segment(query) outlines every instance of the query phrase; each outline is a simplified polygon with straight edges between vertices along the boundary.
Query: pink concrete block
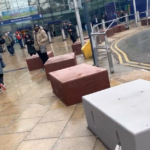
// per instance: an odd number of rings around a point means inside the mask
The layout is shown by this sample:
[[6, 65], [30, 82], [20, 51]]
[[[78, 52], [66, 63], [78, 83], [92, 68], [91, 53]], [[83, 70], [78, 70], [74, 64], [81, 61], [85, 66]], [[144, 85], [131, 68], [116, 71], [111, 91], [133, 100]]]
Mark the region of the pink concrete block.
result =
[[[28, 58], [27, 59], [26, 61], [29, 71], [31, 71], [39, 69], [44, 68], [44, 66], [41, 59], [39, 58], [38, 54], [32, 56]], [[48, 51], [50, 52], [47, 52], [49, 58], [54, 56], [52, 51]]]
[[50, 78], [49, 73], [55, 71], [59, 70], [73, 66], [77, 65], [77, 63], [75, 53], [69, 53], [71, 54], [67, 54], [63, 55], [50, 58], [49, 59], [45, 64], [44, 66], [46, 73], [48, 81], [49, 79], [50, 81]]
[[72, 47], [72, 51], [77, 55], [82, 54], [81, 47], [81, 42], [77, 42], [73, 43]]
[[122, 32], [126, 30], [125, 26], [121, 24], [117, 25], [112, 28], [114, 29], [114, 33]]
[[107, 70], [100, 68], [92, 66], [85, 64], [80, 64], [82, 65], [78, 65], [68, 68], [53, 72], [50, 73], [50, 79], [53, 90], [53, 91], [65, 104], [69, 106], [72, 105], [82, 102], [82, 96], [96, 92], [102, 90], [106, 89], [110, 87], [110, 84]]

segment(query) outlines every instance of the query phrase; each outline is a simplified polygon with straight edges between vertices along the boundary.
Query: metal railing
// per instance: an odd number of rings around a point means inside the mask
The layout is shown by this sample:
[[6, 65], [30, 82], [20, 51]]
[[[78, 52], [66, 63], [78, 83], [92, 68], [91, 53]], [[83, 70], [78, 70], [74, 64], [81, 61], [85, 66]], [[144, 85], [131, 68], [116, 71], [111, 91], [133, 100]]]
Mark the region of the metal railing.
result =
[[[140, 19], [140, 14], [144, 14], [145, 12], [146, 16], [147, 17], [143, 17], [147, 19], [147, 25], [149, 25], [148, 18], [148, 14], [150, 11], [149, 9], [148, 11], [142, 12], [141, 13], [137, 12], [136, 14], [132, 14], [130, 15], [126, 14], [125, 16], [111, 20], [104, 22], [104, 20], [102, 20], [102, 23], [97, 24], [92, 27], [91, 40], [93, 48], [94, 52], [93, 50], [93, 55], [95, 60], [95, 64], [98, 68], [99, 66], [99, 54], [98, 49], [104, 49], [106, 50], [109, 64], [110, 72], [113, 73], [114, 73], [114, 67], [113, 63], [111, 50], [109, 44], [107, 36], [107, 31], [111, 28], [114, 23], [121, 24], [122, 24], [127, 28], [129, 28], [129, 21], [130, 17], [134, 17], [135, 19], [135, 24], [137, 28], [138, 26], [138, 22], [136, 21], [140, 21], [141, 17]], [[104, 36], [105, 40], [104, 39], [105, 45], [103, 46], [98, 46], [98, 41], [101, 42], [100, 36]], [[101, 25], [103, 30], [102, 31], [101, 33], [99, 27]], [[110, 23], [110, 25], [106, 28], [105, 24], [106, 24]], [[121, 19], [123, 19], [126, 21], [124, 22], [120, 22]]]

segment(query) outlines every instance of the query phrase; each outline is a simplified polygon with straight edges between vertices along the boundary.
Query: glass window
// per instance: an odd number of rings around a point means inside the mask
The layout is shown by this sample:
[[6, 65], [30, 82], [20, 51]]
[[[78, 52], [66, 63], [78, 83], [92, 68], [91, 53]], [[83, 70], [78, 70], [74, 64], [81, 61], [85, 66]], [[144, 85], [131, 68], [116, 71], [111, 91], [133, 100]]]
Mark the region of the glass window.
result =
[[0, 10], [6, 10], [7, 8], [6, 4], [4, 3], [2, 4], [0, 4]]
[[[57, 3], [59, 2], [56, 0], [54, 1], [50, 1], [50, 5], [52, 9], [53, 12], [61, 11], [61, 3]], [[61, 0], [59, 0], [59, 1], [60, 1]]]
[[41, 5], [40, 3], [40, 8], [41, 12], [52, 12], [51, 8], [50, 7], [49, 3], [42, 3]]
[[50, 1], [48, 0], [39, 0], [39, 3], [48, 3]]
[[28, 0], [29, 5], [34, 5], [38, 3], [38, 1], [36, 0]]
[[19, 7], [24, 7], [29, 5], [28, 0], [22, 0], [18, 1], [18, 7], [21, 8]]
[[12, 31], [12, 26], [10, 25], [3, 25], [5, 26], [1, 26], [2, 33], [5, 33], [9, 31]]

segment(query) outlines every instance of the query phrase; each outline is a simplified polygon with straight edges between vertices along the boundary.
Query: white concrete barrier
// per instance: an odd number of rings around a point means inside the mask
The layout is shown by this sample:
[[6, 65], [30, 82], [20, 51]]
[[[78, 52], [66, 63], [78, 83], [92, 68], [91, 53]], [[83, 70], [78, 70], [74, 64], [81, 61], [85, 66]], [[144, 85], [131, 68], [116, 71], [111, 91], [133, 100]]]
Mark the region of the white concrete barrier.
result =
[[117, 149], [116, 145], [120, 145], [123, 150], [150, 150], [150, 82], [143, 80], [137, 80], [135, 81], [124, 84], [108, 89], [89, 95], [83, 97], [83, 103], [88, 124], [89, 129], [91, 129], [101, 140], [107, 147], [111, 150]]

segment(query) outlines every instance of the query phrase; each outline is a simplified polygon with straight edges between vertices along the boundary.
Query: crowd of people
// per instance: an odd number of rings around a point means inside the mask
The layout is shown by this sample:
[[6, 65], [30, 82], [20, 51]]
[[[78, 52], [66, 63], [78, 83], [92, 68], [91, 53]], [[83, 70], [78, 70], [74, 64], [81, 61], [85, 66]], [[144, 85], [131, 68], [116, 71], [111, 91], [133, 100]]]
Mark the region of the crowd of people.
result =
[[[24, 37], [24, 41], [27, 46], [28, 54], [29, 52], [30, 56], [35, 55], [37, 53], [41, 59], [44, 65], [48, 58], [47, 52], [46, 50], [46, 46], [48, 42], [48, 37], [46, 33], [42, 27], [37, 24], [34, 25], [33, 36], [31, 34], [27, 33], [26, 33]], [[14, 47], [15, 41], [12, 36], [11, 36], [9, 32], [7, 34], [6, 32], [4, 37], [0, 36], [0, 45], [2, 49], [6, 44], [7, 49], [11, 56], [14, 56]], [[4, 81], [3, 76], [4, 78], [3, 72], [3, 68], [6, 66], [4, 62], [3, 61], [1, 54], [0, 56], [0, 92], [3, 88], [3, 90], [6, 90], [6, 88], [4, 84]], [[23, 45], [22, 40], [23, 38], [21, 34], [17, 31], [15, 34], [16, 38], [17, 39], [19, 44], [21, 48], [21, 49], [26, 48]]]
[[[2, 53], [6, 51], [6, 48], [10, 54], [10, 56], [14, 56], [15, 50], [14, 49], [14, 45], [17, 41], [18, 42], [21, 48], [22, 49], [26, 48], [23, 46], [22, 40], [23, 38], [21, 34], [17, 31], [16, 31], [15, 35], [11, 35], [10, 32], [5, 33], [4, 36], [1, 36], [0, 34], [0, 53]], [[16, 40], [14, 38], [15, 36]]]

